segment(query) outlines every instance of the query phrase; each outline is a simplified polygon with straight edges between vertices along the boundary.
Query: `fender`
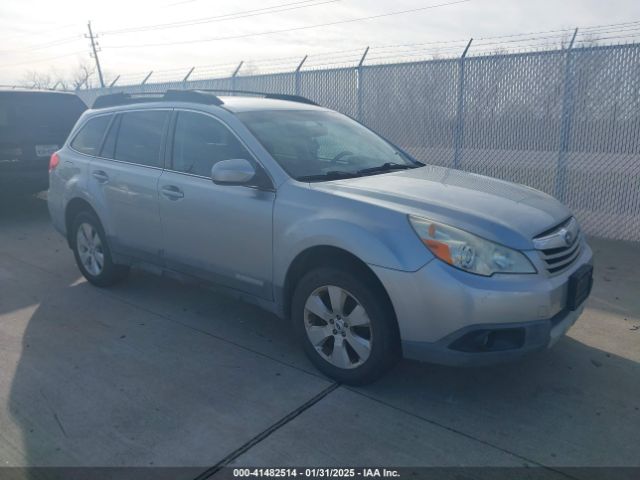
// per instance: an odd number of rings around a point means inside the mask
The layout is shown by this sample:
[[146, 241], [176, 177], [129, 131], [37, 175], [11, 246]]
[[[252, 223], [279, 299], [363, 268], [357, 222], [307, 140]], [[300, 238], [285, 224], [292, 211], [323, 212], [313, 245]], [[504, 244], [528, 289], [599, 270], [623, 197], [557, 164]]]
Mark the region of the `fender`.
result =
[[[411, 228], [406, 214], [386, 208], [357, 201], [351, 201], [347, 206], [343, 200], [321, 191], [315, 191], [302, 184], [285, 183], [279, 190], [274, 208], [274, 284], [276, 288], [284, 286], [289, 267], [298, 255], [309, 248], [319, 246], [332, 246], [347, 251], [369, 265], [404, 271], [416, 271], [433, 259], [433, 255], [424, 246], [416, 235], [398, 234]], [[305, 205], [301, 205], [295, 201], [300, 189], [305, 189], [305, 197], [318, 197]]]

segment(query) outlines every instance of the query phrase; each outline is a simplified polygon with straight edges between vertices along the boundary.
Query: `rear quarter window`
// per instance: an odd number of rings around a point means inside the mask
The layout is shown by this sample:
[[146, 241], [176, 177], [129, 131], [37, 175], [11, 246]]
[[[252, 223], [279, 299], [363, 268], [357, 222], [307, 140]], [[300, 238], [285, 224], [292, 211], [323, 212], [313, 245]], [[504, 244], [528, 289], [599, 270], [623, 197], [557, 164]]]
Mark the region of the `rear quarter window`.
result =
[[111, 119], [112, 115], [104, 115], [89, 119], [85, 125], [80, 130], [71, 143], [71, 147], [78, 152], [89, 155], [97, 156], [105, 133]]

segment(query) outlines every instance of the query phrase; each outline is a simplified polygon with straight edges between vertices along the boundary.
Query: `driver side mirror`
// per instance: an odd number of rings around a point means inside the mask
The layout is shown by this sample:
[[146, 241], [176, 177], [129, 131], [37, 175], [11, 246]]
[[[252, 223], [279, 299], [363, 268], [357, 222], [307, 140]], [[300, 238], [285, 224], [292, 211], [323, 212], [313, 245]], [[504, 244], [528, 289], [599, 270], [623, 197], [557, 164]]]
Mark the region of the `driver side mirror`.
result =
[[211, 173], [212, 180], [215, 184], [222, 185], [247, 185], [256, 175], [256, 171], [253, 165], [246, 159], [230, 159], [217, 162], [212, 168]]

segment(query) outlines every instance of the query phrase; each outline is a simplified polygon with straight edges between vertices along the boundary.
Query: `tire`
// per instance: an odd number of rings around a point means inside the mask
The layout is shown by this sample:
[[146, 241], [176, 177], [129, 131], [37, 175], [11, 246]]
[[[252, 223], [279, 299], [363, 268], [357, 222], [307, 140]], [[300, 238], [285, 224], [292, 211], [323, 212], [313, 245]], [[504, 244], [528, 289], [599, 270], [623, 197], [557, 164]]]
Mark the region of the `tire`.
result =
[[106, 287], [111, 286], [123, 280], [128, 275], [129, 267], [113, 263], [111, 253], [103, 227], [94, 213], [87, 211], [82, 211], [77, 214], [72, 223], [71, 238], [72, 247], [77, 265], [84, 277], [92, 284], [99, 287]]
[[382, 288], [365, 275], [358, 275], [353, 271], [332, 267], [321, 267], [308, 272], [298, 283], [293, 295], [291, 313], [295, 331], [312, 363], [324, 374], [342, 383], [354, 385], [361, 385], [373, 382], [382, 376], [396, 363], [400, 356], [400, 345], [396, 319], [388, 298]]

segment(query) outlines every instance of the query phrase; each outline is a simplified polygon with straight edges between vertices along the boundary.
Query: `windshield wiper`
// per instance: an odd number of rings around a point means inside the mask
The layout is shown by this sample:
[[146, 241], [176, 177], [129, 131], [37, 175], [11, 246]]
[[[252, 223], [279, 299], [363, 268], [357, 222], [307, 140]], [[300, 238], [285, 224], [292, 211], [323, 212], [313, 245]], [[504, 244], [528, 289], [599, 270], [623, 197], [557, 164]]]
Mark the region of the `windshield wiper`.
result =
[[321, 174], [302, 176], [295, 178], [299, 181], [315, 181], [330, 180], [350, 178], [354, 178], [360, 176], [360, 172], [352, 172], [336, 170], [332, 170]]
[[358, 170], [357, 173], [359, 175], [365, 175], [375, 173], [392, 171], [393, 170], [402, 170], [416, 168], [420, 165], [399, 164], [392, 162], [387, 162], [379, 166]]

